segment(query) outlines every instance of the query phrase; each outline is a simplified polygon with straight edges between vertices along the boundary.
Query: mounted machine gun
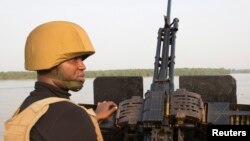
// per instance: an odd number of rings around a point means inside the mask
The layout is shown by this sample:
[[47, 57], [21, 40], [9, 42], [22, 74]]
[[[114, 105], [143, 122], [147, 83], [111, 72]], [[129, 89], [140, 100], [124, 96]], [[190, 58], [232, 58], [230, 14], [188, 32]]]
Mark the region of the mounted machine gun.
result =
[[[129, 123], [134, 128], [133, 122], [137, 124], [137, 134], [143, 136], [143, 141], [156, 141], [160, 140], [164, 141], [168, 141], [177, 140], [173, 138], [178, 138], [178, 140], [183, 140], [184, 136], [183, 129], [185, 126], [190, 127], [194, 127], [197, 122], [201, 122], [202, 118], [203, 103], [200, 96], [197, 94], [181, 90], [174, 92], [174, 76], [175, 54], [175, 49], [176, 33], [178, 30], [178, 23], [179, 21], [176, 17], [171, 24], [170, 22], [171, 0], [168, 0], [167, 14], [164, 18], [165, 24], [163, 28], [159, 28], [158, 32], [157, 45], [154, 66], [154, 70], [153, 79], [150, 90], [146, 92], [144, 100], [133, 98], [130, 101], [126, 99], [126, 102], [121, 102], [119, 106], [121, 110], [118, 110], [117, 123], [122, 128], [125, 122], [126, 128]], [[135, 116], [133, 115], [137, 115], [137, 118], [130, 119]], [[129, 108], [126, 107], [133, 107], [133, 111]], [[142, 114], [137, 114], [139, 110]], [[130, 138], [132, 136], [130, 132], [129, 134]], [[133, 129], [129, 129], [129, 131], [133, 131]], [[138, 132], [138, 128], [140, 129]]]
[[[206, 132], [206, 128], [208, 124], [218, 124], [224, 122], [225, 124], [229, 124], [229, 120], [216, 121], [217, 117], [222, 116], [226, 117], [231, 120], [232, 123], [236, 123], [236, 117], [243, 116], [249, 118], [250, 113], [245, 111], [238, 111], [230, 110], [230, 108], [224, 108], [216, 110], [218, 103], [204, 103], [201, 95], [197, 93], [189, 91], [186, 88], [174, 90], [174, 75], [176, 34], [178, 30], [178, 26], [179, 20], [176, 18], [170, 23], [171, 0], [168, 0], [167, 14], [164, 18], [165, 23], [164, 27], [158, 29], [158, 33], [156, 53], [155, 58], [153, 79], [150, 90], [146, 91], [144, 98], [139, 94], [142, 89], [134, 89], [141, 85], [133, 82], [140, 82], [141, 78], [119, 77], [99, 77], [94, 82], [95, 102], [103, 100], [111, 100], [116, 102], [119, 106], [117, 113], [108, 122], [100, 124], [104, 138], [105, 139], [111, 141], [174, 141], [204, 141], [207, 139]], [[223, 107], [230, 107], [225, 103], [218, 104]], [[122, 90], [126, 91], [123, 94]], [[112, 83], [111, 86], [107, 84]], [[116, 95], [119, 93], [120, 97]], [[226, 111], [229, 114], [225, 114]]]

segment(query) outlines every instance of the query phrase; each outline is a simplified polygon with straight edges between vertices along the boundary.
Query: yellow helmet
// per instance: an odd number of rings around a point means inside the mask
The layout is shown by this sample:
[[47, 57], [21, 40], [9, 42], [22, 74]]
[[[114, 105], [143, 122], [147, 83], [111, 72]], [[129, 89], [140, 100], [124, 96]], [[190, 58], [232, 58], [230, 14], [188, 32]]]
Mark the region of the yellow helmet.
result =
[[95, 51], [89, 38], [86, 32], [78, 25], [74, 23], [65, 21], [54, 21], [45, 23], [37, 27], [31, 32], [27, 38], [25, 46], [25, 69], [33, 71], [36, 70], [44, 70], [49, 69], [69, 59], [79, 56], [83, 56], [84, 59], [96, 52]]

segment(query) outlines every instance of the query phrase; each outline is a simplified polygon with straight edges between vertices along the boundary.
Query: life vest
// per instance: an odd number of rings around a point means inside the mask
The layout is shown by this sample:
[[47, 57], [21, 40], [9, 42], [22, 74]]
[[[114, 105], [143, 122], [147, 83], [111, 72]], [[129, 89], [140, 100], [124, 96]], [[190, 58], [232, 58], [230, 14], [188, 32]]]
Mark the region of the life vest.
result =
[[80, 107], [87, 112], [90, 116], [93, 123], [95, 127], [95, 131], [97, 135], [97, 140], [99, 141], [103, 141], [103, 138], [98, 123], [96, 119], [96, 115], [93, 109], [88, 109], [73, 102], [68, 99], [55, 97], [51, 97], [35, 102], [29, 106], [20, 113], [19, 112], [19, 107], [17, 110], [14, 114], [11, 119], [7, 120], [5, 123], [4, 137], [4, 141], [30, 141], [30, 132], [32, 128], [35, 124], [40, 118], [41, 116], [45, 114], [49, 107], [49, 104], [58, 102], [63, 101], [67, 101], [72, 103]]

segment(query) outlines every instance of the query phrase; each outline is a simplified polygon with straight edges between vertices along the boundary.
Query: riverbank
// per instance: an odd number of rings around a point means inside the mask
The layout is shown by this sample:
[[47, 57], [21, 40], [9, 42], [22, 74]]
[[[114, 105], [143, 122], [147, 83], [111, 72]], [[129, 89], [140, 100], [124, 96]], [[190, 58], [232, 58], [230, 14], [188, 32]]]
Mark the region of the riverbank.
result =
[[[238, 70], [234, 69], [216, 68], [176, 68], [174, 73], [175, 76], [188, 75], [223, 75], [235, 73], [250, 73], [250, 69]], [[86, 78], [93, 78], [103, 76], [136, 76], [149, 77], [153, 76], [153, 69], [126, 69], [122, 70], [104, 70], [90, 71], [86, 71], [85, 74]], [[7, 72], [0, 72], [0, 80], [18, 80], [35, 79], [36, 77], [36, 72], [26, 71], [11, 71]]]

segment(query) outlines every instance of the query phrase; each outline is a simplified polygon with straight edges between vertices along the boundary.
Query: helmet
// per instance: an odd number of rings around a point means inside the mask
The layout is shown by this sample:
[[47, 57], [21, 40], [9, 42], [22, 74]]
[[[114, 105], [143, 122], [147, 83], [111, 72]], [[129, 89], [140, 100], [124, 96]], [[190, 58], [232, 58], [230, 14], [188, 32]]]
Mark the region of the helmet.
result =
[[25, 46], [25, 69], [30, 71], [41, 70], [46, 70], [58, 65], [66, 60], [71, 59], [78, 56], [82, 56], [84, 59], [93, 54], [95, 51], [89, 38], [86, 32], [78, 25], [74, 23], [65, 21], [53, 21], [51, 22], [45, 23], [37, 27], [31, 32], [27, 38]]

